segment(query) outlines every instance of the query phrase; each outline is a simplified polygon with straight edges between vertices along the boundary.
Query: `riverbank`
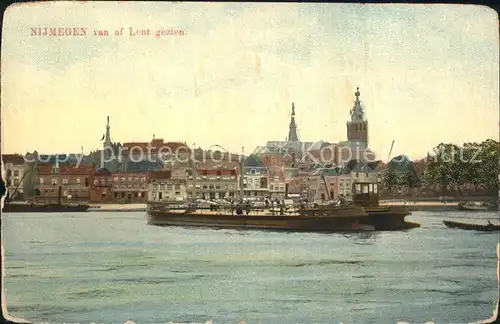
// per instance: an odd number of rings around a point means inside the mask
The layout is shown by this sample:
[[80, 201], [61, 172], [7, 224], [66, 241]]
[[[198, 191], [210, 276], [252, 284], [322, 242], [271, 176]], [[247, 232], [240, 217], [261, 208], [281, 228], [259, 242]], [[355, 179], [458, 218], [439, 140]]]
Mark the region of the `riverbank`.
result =
[[144, 202], [144, 204], [89, 204], [90, 208], [89, 207], [88, 212], [130, 212], [145, 211], [147, 210], [147, 206]]
[[451, 202], [429, 201], [380, 201], [380, 205], [397, 206], [405, 206], [412, 211], [459, 211], [458, 206], [458, 202]]

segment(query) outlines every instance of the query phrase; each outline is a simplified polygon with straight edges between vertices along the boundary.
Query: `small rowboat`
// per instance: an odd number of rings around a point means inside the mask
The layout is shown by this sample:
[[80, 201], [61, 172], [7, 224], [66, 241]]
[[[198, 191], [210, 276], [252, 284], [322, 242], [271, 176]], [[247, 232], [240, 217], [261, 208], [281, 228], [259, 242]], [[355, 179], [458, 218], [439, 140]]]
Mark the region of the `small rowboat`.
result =
[[489, 232], [494, 231], [499, 231], [500, 229], [500, 225], [496, 225], [490, 223], [486, 225], [474, 224], [470, 224], [457, 222], [449, 221], [443, 221], [443, 222], [447, 227], [452, 228], [457, 228], [466, 230], [487, 231]]

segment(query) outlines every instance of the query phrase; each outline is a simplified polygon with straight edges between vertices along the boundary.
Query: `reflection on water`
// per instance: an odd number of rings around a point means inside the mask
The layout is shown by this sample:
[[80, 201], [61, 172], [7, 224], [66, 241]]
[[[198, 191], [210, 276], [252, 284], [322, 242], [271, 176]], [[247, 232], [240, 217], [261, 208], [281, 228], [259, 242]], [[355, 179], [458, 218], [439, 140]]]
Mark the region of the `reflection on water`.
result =
[[[205, 229], [147, 226], [144, 213], [100, 213], [63, 214], [3, 215], [3, 242], [5, 249], [5, 281], [7, 305], [12, 315], [39, 322], [124, 322], [128, 319], [141, 323], [161, 322], [238, 323], [239, 319], [251, 323], [393, 323], [403, 319], [412, 323], [430, 321], [445, 323], [473, 321], [491, 316], [497, 295], [495, 248], [499, 236], [494, 233], [477, 233], [446, 228], [441, 221], [448, 219], [465, 219], [465, 213], [433, 213], [415, 212], [407, 220], [423, 224], [420, 228], [398, 232], [368, 232], [327, 234]], [[468, 221], [480, 221], [496, 218], [495, 213], [474, 213]]]

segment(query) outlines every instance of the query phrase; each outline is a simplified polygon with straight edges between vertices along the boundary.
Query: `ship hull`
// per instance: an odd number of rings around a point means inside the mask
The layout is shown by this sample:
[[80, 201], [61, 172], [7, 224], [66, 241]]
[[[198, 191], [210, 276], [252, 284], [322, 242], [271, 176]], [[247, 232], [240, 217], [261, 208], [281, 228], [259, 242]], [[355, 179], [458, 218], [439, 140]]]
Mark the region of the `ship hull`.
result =
[[87, 205], [76, 205], [72, 206], [64, 205], [38, 205], [16, 204], [6, 204], [2, 210], [3, 213], [38, 213], [36, 212], [45, 213], [55, 213], [78, 212], [84, 212], [88, 210], [89, 206]]
[[369, 216], [368, 221], [365, 223], [374, 226], [378, 230], [383, 231], [402, 230], [415, 228], [420, 227], [420, 224], [406, 221], [405, 217], [411, 214], [410, 210], [403, 206], [381, 206], [377, 207], [365, 207], [366, 212]]
[[268, 215], [262, 214], [238, 215], [234, 214], [202, 212], [198, 211], [189, 213], [184, 213], [176, 211], [159, 211], [149, 210], [147, 214], [147, 221], [149, 225], [166, 226], [200, 227], [232, 229], [244, 229], [288, 231], [326, 232], [343, 231], [370, 231], [375, 229], [371, 226], [364, 224], [368, 216], [362, 208], [346, 208], [344, 209], [338, 208], [335, 216], [321, 215], [322, 216], [301, 215]]

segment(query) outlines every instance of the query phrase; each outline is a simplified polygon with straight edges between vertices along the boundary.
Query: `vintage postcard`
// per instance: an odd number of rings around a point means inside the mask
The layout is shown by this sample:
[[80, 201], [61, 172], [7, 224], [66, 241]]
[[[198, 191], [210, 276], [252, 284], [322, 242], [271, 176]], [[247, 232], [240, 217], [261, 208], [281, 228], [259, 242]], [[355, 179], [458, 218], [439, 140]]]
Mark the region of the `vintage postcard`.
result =
[[2, 198], [2, 311], [7, 320], [37, 323], [322, 323], [493, 323], [498, 313], [498, 247], [500, 222], [498, 218], [499, 132], [499, 43], [498, 14], [490, 7], [470, 5], [315, 3], [103, 2], [59, 2], [16, 3], [6, 9], [3, 20], [1, 58], [1, 174], [4, 194]]

